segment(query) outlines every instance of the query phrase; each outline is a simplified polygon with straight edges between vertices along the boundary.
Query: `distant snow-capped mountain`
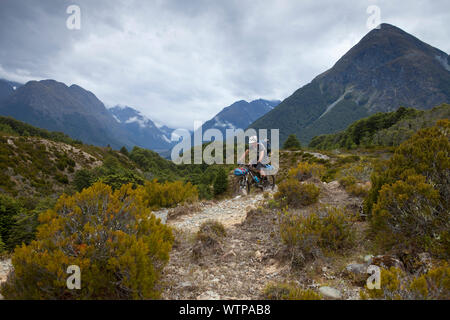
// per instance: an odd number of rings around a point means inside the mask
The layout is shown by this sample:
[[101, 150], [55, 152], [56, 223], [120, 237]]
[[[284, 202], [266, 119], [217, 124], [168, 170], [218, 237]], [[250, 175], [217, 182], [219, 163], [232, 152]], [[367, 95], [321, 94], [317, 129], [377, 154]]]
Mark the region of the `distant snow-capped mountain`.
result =
[[202, 126], [203, 133], [204, 132], [209, 129], [219, 129], [225, 138], [226, 129], [246, 129], [250, 124], [270, 111], [278, 105], [282, 101], [276, 100], [269, 100], [259, 99], [249, 102], [242, 100], [238, 101], [227, 107], [226, 107], [211, 119], [205, 122]]
[[137, 110], [128, 106], [116, 106], [108, 110], [114, 118], [127, 133], [128, 138], [137, 145], [146, 148], [154, 150], [165, 150], [170, 148], [172, 144], [171, 139], [171, 134], [173, 130], [165, 126], [158, 125], [150, 119]]

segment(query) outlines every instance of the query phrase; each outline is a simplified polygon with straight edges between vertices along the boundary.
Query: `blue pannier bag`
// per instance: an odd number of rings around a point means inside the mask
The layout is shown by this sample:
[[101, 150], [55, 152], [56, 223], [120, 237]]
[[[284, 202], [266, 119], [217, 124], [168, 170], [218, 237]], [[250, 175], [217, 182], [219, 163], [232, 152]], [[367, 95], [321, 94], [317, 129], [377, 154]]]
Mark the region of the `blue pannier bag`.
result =
[[272, 165], [268, 164], [266, 164], [264, 170], [265, 173], [269, 175], [271, 174], [270, 172], [275, 169]]
[[248, 173], [248, 169], [246, 168], [236, 168], [234, 171], [234, 175], [237, 176], [242, 176]]

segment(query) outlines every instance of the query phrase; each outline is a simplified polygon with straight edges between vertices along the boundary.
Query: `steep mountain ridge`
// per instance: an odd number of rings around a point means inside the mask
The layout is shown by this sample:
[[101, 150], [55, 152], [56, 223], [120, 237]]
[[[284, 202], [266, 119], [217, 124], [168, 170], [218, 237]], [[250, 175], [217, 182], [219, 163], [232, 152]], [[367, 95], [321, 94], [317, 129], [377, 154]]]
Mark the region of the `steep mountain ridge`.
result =
[[40, 81], [31, 81], [19, 88], [10, 96], [0, 104], [0, 115], [10, 116], [38, 127], [54, 131], [60, 131], [84, 142], [96, 145], [109, 145], [119, 149], [122, 145], [132, 146], [132, 142], [127, 138], [126, 134], [107, 110], [104, 105], [93, 93], [75, 85], [68, 87], [63, 83], [52, 80], [44, 80]]
[[271, 111], [249, 126], [255, 128], [279, 128], [282, 142], [290, 133], [295, 133], [303, 143], [307, 143], [316, 135], [331, 133], [344, 129], [353, 122], [372, 113], [393, 111], [402, 106], [420, 109], [428, 109], [450, 100], [450, 71], [448, 66], [450, 59], [446, 53], [429, 45], [400, 29], [388, 24], [382, 24], [379, 29], [372, 30], [357, 44], [351, 49], [329, 70], [319, 75], [306, 85], [296, 91]]

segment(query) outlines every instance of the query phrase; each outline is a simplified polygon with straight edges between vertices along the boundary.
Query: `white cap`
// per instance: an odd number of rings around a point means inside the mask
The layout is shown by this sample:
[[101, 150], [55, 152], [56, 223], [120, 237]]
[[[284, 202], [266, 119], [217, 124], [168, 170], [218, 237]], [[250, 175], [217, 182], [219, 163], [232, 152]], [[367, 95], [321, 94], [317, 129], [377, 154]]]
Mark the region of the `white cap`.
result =
[[256, 143], [257, 141], [257, 136], [251, 136], [249, 139], [249, 143], [251, 144], [252, 143]]

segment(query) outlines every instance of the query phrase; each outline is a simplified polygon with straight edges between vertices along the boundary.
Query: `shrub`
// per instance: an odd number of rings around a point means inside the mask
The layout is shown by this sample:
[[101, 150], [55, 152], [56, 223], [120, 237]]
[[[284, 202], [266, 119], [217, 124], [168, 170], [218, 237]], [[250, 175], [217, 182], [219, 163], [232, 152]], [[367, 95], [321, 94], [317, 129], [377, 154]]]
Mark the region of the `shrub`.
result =
[[324, 166], [320, 164], [304, 162], [300, 162], [297, 166], [296, 168], [291, 168], [289, 171], [289, 176], [298, 179], [299, 181], [303, 181], [307, 180], [312, 177], [319, 179], [323, 175], [325, 171], [325, 167]]
[[275, 199], [280, 201], [290, 206], [294, 207], [298, 207], [307, 206], [316, 203], [318, 200], [320, 192], [320, 189], [312, 183], [302, 183], [294, 178], [289, 178], [282, 182], [278, 186], [279, 190], [274, 196]]
[[349, 214], [341, 209], [332, 207], [323, 207], [311, 212], [306, 216], [284, 211], [281, 217], [280, 226], [280, 235], [282, 240], [287, 247], [290, 253], [293, 264], [301, 265], [308, 260], [318, 257], [323, 253], [327, 253], [335, 251], [341, 251], [352, 247], [355, 240], [355, 232], [353, 226], [353, 221]]
[[392, 267], [389, 270], [382, 268], [380, 278], [381, 282], [380, 289], [375, 289], [369, 290], [365, 285], [365, 289], [360, 292], [361, 298], [366, 299], [404, 300], [448, 300], [450, 296], [450, 268], [446, 262], [444, 265], [432, 269], [427, 273], [418, 277], [410, 277], [400, 269]]
[[204, 222], [200, 227], [198, 232], [197, 233], [197, 239], [201, 241], [206, 244], [214, 242], [217, 240], [226, 236], [226, 232], [224, 226], [220, 222], [212, 220], [211, 220]]
[[69, 182], [68, 177], [65, 175], [60, 173], [56, 173], [54, 177], [55, 177], [55, 180], [59, 182], [64, 184], [68, 184]]
[[86, 169], [81, 169], [75, 173], [73, 184], [78, 192], [82, 191], [82, 190], [91, 186], [95, 180], [95, 178], [93, 174], [90, 170]]
[[448, 244], [442, 242], [444, 234], [448, 231], [449, 225], [449, 216], [448, 212], [439, 212], [439, 192], [430, 185], [426, 183], [425, 177], [420, 175], [411, 175], [404, 181], [400, 180], [392, 184], [388, 184], [383, 186], [380, 191], [377, 202], [374, 206], [371, 221], [371, 230], [376, 236], [376, 241], [381, 248], [387, 248], [396, 250], [421, 251], [444, 252], [449, 250]]
[[365, 185], [355, 184], [346, 188], [346, 191], [350, 194], [357, 197], [365, 197], [368, 195], [369, 189], [370, 188]]
[[[101, 183], [97, 183], [73, 196], [62, 195], [54, 207], [39, 216], [41, 224], [38, 228], [37, 239], [30, 244], [16, 249], [12, 257], [13, 271], [1, 288], [1, 294], [7, 299], [150, 299], [159, 297], [158, 281], [162, 270], [168, 260], [173, 240], [171, 229], [160, 222], [141, 201], [137, 190], [133, 190], [129, 184], [113, 192], [110, 187]], [[67, 276], [66, 271], [69, 265], [77, 265], [81, 268], [82, 286], [81, 290], [68, 290], [66, 284]]]
[[292, 151], [301, 149], [301, 145], [295, 134], [290, 134], [286, 140], [283, 145], [283, 149], [288, 150], [292, 150]]
[[357, 182], [355, 177], [351, 176], [345, 176], [339, 179], [339, 183], [345, 188], [347, 188], [354, 185]]
[[443, 263], [445, 265], [431, 269], [429, 272], [411, 281], [409, 288], [414, 293], [414, 298], [426, 300], [430, 299], [433, 300], [444, 300], [442, 299], [450, 300], [450, 268], [447, 263]]
[[345, 176], [339, 179], [339, 183], [343, 186], [348, 193], [354, 196], [359, 197], [363, 197], [367, 196], [368, 192], [368, 187], [357, 182], [356, 178], [353, 176]]
[[122, 146], [119, 152], [123, 154], [128, 157], [129, 155], [129, 153], [126, 147], [124, 146]]
[[112, 172], [102, 176], [97, 180], [112, 187], [114, 191], [115, 190], [120, 189], [123, 185], [127, 184], [131, 184], [135, 187], [144, 184], [144, 179], [138, 175], [134, 171], [129, 170], [120, 169], [115, 172]]
[[217, 172], [214, 182], [213, 187], [214, 191], [214, 195], [219, 195], [223, 193], [227, 190], [228, 184], [228, 176], [226, 172], [223, 168], [220, 168]]
[[[449, 232], [450, 226], [449, 221], [450, 167], [450, 157], [449, 126], [448, 121], [440, 121], [437, 126], [422, 130], [397, 148], [392, 158], [383, 167], [379, 167], [372, 176], [372, 188], [364, 204], [364, 208], [371, 220], [371, 230], [377, 238], [378, 242], [388, 249], [400, 249], [400, 247], [407, 247], [414, 250], [430, 250], [434, 254], [446, 258], [450, 251]], [[403, 242], [394, 243], [393, 239], [403, 238]]]
[[215, 252], [221, 252], [221, 239], [226, 236], [226, 231], [224, 226], [220, 222], [213, 220], [208, 220], [201, 225], [196, 235], [197, 242], [193, 249], [193, 254], [194, 258], [200, 258], [203, 254], [204, 250], [212, 250]]
[[188, 203], [192, 203], [198, 199], [198, 193], [197, 188], [190, 183], [184, 183], [180, 181], [159, 183], [155, 180], [151, 181], [147, 181], [142, 188], [142, 197], [145, 204], [150, 208], [155, 209], [173, 207], [179, 204]]
[[263, 294], [264, 298], [270, 300], [321, 300], [321, 295], [309, 289], [305, 290], [298, 286], [298, 285], [286, 283], [269, 283], [265, 288]]

